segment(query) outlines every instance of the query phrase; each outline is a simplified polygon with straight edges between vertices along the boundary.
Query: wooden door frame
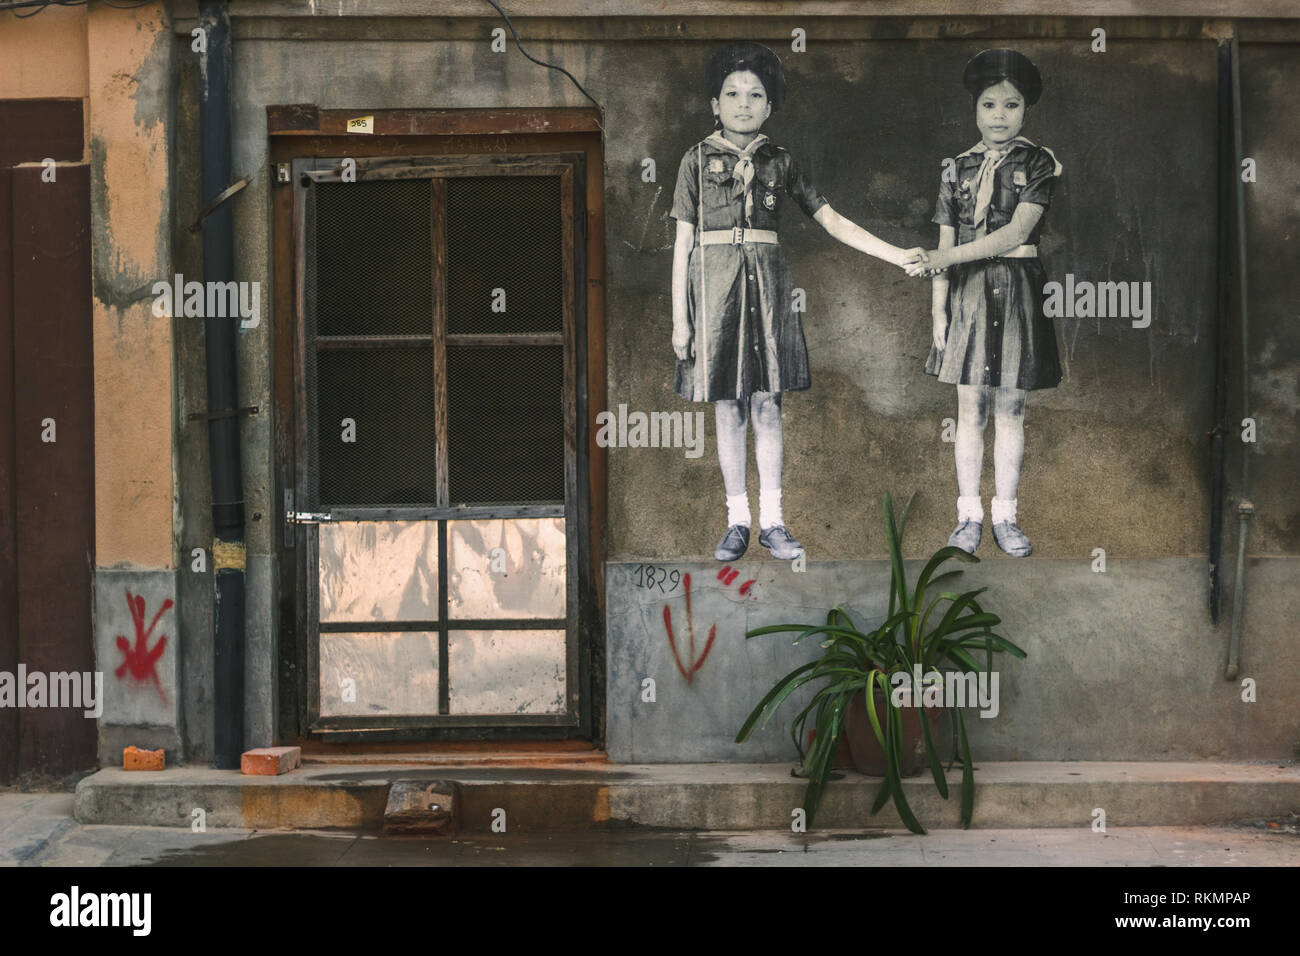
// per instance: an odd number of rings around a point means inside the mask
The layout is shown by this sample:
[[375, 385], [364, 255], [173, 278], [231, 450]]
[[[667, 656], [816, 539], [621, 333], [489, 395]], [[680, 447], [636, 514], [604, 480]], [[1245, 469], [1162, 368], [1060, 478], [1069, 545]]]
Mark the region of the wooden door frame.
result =
[[346, 134], [347, 124], [361, 113], [298, 105], [267, 108], [272, 180], [272, 230], [274, 309], [275, 502], [295, 487], [299, 400], [295, 392], [300, 360], [296, 347], [296, 239], [293, 224], [295, 182], [280, 182], [280, 166], [301, 158], [336, 156], [400, 158], [497, 155], [581, 154], [586, 182], [578, 186], [586, 213], [582, 223], [574, 223], [574, 250], [586, 265], [581, 287], [574, 286], [574, 383], [579, 405], [574, 443], [579, 458], [575, 478], [578, 551], [573, 584], [578, 646], [578, 688], [582, 720], [579, 727], [449, 727], [384, 733], [384, 742], [368, 743], [375, 732], [333, 732], [324, 741], [305, 727], [308, 673], [304, 655], [311, 628], [298, 616], [298, 595], [305, 592], [305, 561], [300, 561], [291, 526], [278, 521], [277, 554], [281, 569], [279, 595], [279, 740], [318, 749], [339, 745], [351, 752], [449, 741], [558, 740], [581, 737], [603, 746], [605, 711], [603, 562], [605, 557], [606, 453], [595, 442], [594, 415], [605, 406], [603, 152], [597, 113], [591, 109], [405, 110], [371, 112], [374, 134]]

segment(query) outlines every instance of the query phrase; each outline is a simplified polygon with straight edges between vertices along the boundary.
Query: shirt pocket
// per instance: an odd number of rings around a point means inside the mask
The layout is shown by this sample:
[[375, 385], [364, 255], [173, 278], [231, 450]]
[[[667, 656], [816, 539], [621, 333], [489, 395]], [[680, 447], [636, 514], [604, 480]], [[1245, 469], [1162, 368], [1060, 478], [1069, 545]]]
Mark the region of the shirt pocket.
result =
[[976, 190], [980, 166], [976, 164], [963, 163], [959, 160], [955, 174], [957, 179], [953, 185], [955, 205], [957, 211], [959, 224], [973, 225], [976, 196]]
[[1009, 161], [998, 169], [998, 180], [994, 203], [1002, 214], [1007, 217], [1011, 216], [1020, 200], [1020, 194], [1027, 184], [1027, 171], [1024, 161]]
[[713, 172], [706, 170], [703, 175], [703, 203], [706, 210], [718, 211], [728, 209], [734, 201], [731, 195], [732, 189], [732, 178], [730, 172]]

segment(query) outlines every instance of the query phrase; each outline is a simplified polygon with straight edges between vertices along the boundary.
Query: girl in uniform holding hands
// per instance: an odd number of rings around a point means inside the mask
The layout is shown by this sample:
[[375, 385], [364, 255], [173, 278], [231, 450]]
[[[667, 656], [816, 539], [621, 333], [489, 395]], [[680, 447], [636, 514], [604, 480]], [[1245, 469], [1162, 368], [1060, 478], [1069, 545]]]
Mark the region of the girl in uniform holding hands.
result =
[[907, 268], [910, 275], [935, 274], [932, 291], [932, 345], [924, 371], [957, 386], [958, 410], [955, 451], [958, 491], [958, 524], [948, 543], [973, 553], [980, 542], [983, 516], [980, 492], [985, 426], [991, 410], [995, 425], [995, 496], [991, 502], [993, 535], [999, 548], [1013, 557], [1029, 556], [1033, 546], [1017, 523], [1017, 491], [1023, 458], [1025, 401], [1029, 390], [1055, 387], [1062, 378], [1053, 323], [1043, 312], [1045, 273], [1037, 254], [1037, 242], [1060, 165], [1050, 151], [1020, 136], [1027, 108], [1038, 101], [1043, 84], [1036, 66], [1017, 51], [1000, 49], [980, 52], [966, 66], [963, 81], [972, 98], [981, 141], [956, 157], [956, 182], [942, 179], [934, 222], [940, 225], [940, 246]]
[[784, 79], [780, 61], [770, 49], [755, 43], [737, 43], [715, 52], [706, 70], [716, 131], [689, 149], [680, 163], [671, 213], [677, 222], [673, 269], [673, 347], [677, 357], [675, 391], [688, 400], [714, 402], [718, 452], [726, 495], [727, 528], [714, 553], [719, 561], [736, 561], [749, 545], [751, 516], [747, 490], [746, 422], [752, 421], [759, 478], [759, 540], [778, 560], [802, 556], [803, 548], [785, 526], [781, 508], [782, 442], [781, 402], [783, 393], [810, 388], [809, 362], [800, 318], [792, 303], [793, 280], [777, 231], [782, 208], [792, 202], [842, 243], [896, 265], [906, 266], [923, 258], [922, 249], [903, 250], [883, 241], [836, 213], [788, 151], [775, 145], [759, 130], [784, 97]]

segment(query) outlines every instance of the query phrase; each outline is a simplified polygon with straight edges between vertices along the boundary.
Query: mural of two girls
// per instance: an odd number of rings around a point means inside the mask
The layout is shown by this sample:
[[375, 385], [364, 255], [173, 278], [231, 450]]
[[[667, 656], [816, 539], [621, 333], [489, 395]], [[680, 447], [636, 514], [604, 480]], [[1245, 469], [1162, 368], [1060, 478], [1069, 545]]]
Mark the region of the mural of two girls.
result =
[[710, 58], [706, 74], [716, 129], [686, 152], [680, 163], [671, 215], [677, 220], [672, 293], [676, 392], [686, 399], [714, 403], [718, 454], [726, 497], [727, 528], [714, 553], [719, 561], [735, 561], [749, 549], [751, 515], [747, 489], [747, 423], [752, 423], [759, 478], [759, 542], [780, 560], [802, 556], [803, 548], [785, 524], [781, 509], [783, 393], [811, 387], [809, 361], [789, 265], [777, 233], [782, 207], [791, 201], [841, 243], [932, 280], [932, 345], [924, 371], [957, 386], [956, 464], [958, 481], [958, 523], [948, 543], [973, 553], [980, 543], [983, 516], [980, 488], [985, 426], [991, 411], [995, 426], [995, 496], [991, 502], [994, 541], [1009, 556], [1028, 556], [1033, 546], [1016, 521], [1017, 489], [1023, 455], [1023, 422], [1027, 391], [1056, 386], [1062, 378], [1053, 325], [1042, 309], [1045, 272], [1037, 256], [1037, 240], [1060, 166], [1051, 152], [1020, 135], [1027, 108], [1037, 102], [1043, 85], [1038, 70], [1026, 57], [1012, 50], [984, 50], [967, 64], [963, 81], [972, 98], [981, 141], [955, 158], [955, 176], [942, 177], [934, 221], [941, 228], [937, 249], [895, 247], [835, 212], [791, 153], [771, 142], [760, 129], [785, 97], [784, 75], [777, 55], [758, 43], [727, 44]]

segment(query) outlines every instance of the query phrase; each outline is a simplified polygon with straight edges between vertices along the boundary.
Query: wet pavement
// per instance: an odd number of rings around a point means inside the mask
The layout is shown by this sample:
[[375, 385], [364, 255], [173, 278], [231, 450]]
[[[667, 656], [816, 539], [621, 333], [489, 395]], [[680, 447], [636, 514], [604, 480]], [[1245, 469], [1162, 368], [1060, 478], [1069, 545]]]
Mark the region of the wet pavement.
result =
[[197, 832], [181, 828], [82, 825], [73, 820], [73, 794], [0, 792], [0, 866], [574, 866], [1057, 866], [1300, 866], [1300, 833], [1294, 817], [1279, 821], [1250, 821], [1230, 826], [1112, 828], [1103, 833], [1086, 828], [1003, 830], [934, 830], [922, 837], [899, 830], [821, 831], [806, 835], [780, 831], [665, 831], [631, 827], [596, 831], [464, 835], [456, 838], [392, 837], [356, 832], [218, 829]]

